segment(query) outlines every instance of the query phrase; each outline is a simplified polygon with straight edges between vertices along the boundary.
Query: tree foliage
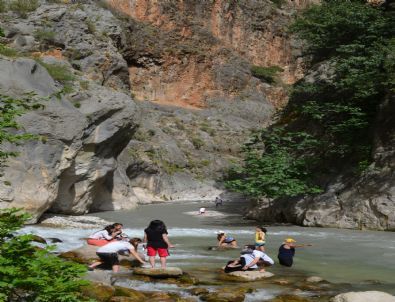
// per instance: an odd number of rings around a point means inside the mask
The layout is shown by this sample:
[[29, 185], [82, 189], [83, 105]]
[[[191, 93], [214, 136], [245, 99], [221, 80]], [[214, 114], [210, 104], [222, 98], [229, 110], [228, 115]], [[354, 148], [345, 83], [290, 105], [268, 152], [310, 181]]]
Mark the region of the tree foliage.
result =
[[312, 79], [304, 79], [294, 85], [289, 104], [282, 113], [278, 121], [267, 130], [254, 135], [245, 148], [245, 159], [243, 167], [232, 168], [225, 184], [230, 188], [257, 197], [265, 196], [272, 198], [314, 193], [324, 188], [325, 183], [321, 181], [325, 176], [334, 175], [344, 170], [361, 171], [356, 167], [367, 166], [371, 158], [375, 118], [380, 104], [389, 91], [393, 90], [394, 78], [394, 17], [391, 10], [368, 5], [362, 1], [328, 0], [305, 11], [291, 26], [291, 30], [306, 42], [305, 54], [311, 58], [312, 68], [315, 73]]
[[62, 260], [55, 255], [51, 254], [52, 247], [41, 249], [32, 244], [33, 239], [33, 235], [16, 235], [15, 231], [19, 230], [29, 218], [29, 215], [23, 213], [17, 209], [0, 210], [0, 302], [7, 302], [15, 301], [38, 302], [71, 302], [88, 301], [79, 292], [80, 287], [88, 283], [80, 278], [86, 271], [85, 267], [79, 264]]

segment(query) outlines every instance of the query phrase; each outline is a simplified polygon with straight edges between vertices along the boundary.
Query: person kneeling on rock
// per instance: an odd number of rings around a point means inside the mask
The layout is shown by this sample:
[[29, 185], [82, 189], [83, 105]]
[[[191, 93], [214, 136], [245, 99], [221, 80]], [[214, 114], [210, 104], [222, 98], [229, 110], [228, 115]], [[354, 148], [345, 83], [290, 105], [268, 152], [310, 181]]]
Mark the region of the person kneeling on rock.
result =
[[[242, 251], [240, 259], [234, 261], [230, 261], [225, 268], [225, 272], [227, 273], [235, 271], [239, 271], [256, 270], [258, 269], [258, 265], [269, 266], [273, 266], [274, 262], [268, 255], [261, 251], [255, 249], [255, 245], [249, 245]], [[264, 273], [264, 267], [259, 271]]]
[[99, 248], [96, 253], [100, 260], [96, 262], [89, 266], [89, 270], [92, 270], [99, 265], [104, 264], [107, 266], [111, 266], [113, 272], [119, 272], [119, 263], [118, 252], [128, 250], [140, 263], [145, 264], [145, 261], [141, 259], [137, 252], [136, 253], [138, 244], [142, 242], [142, 240], [138, 238], [133, 238], [129, 241], [119, 241], [111, 242]]

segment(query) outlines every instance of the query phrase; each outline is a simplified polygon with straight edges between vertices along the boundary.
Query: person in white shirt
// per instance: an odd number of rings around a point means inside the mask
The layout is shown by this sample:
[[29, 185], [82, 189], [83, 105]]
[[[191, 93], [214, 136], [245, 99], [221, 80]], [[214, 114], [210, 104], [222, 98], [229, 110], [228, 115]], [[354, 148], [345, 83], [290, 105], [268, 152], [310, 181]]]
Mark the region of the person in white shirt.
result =
[[116, 237], [120, 236], [121, 233], [122, 235], [122, 229], [123, 225], [119, 223], [114, 223], [116, 224], [106, 226], [103, 230], [98, 231], [89, 236], [87, 240], [88, 245], [103, 246], [116, 239]]
[[[225, 272], [227, 273], [235, 271], [257, 270], [259, 268], [258, 265], [269, 266], [273, 265], [274, 262], [268, 255], [261, 251], [253, 249], [256, 247], [254, 245], [246, 246], [239, 259], [232, 261], [228, 262], [225, 268]], [[265, 271], [262, 267], [259, 272], [263, 272]]]
[[[259, 250], [255, 250], [251, 253], [248, 253], [241, 256], [245, 259], [245, 264], [242, 270], [254, 269], [258, 269], [258, 263], [264, 266], [271, 266], [275, 263], [274, 262], [267, 254]], [[263, 267], [261, 270], [260, 268], [260, 272], [264, 272], [265, 270]]]
[[199, 209], [199, 215], [201, 215], [205, 214], [206, 209], [203, 207]]
[[137, 252], [136, 253], [138, 244], [142, 242], [140, 238], [133, 238], [129, 241], [117, 241], [111, 242], [99, 248], [96, 253], [100, 260], [94, 263], [89, 266], [89, 270], [92, 270], [99, 265], [104, 264], [112, 267], [112, 272], [119, 272], [119, 265], [118, 252], [128, 250], [140, 263], [145, 264], [145, 261], [141, 259]]

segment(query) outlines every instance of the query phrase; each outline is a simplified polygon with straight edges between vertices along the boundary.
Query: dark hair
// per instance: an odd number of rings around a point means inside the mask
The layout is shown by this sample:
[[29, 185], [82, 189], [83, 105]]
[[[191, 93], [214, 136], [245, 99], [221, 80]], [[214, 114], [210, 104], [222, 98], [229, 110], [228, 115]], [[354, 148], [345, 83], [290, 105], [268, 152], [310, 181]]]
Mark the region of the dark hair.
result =
[[113, 225], [108, 225], [102, 230], [106, 230], [107, 231], [109, 235], [111, 235], [114, 228]]
[[138, 244], [142, 242], [143, 241], [139, 238], [133, 238], [129, 240], [129, 243], [132, 244], [132, 245], [135, 249], [137, 252], [137, 248]]
[[151, 230], [152, 231], [158, 231], [162, 233], [167, 233], [167, 230], [166, 226], [163, 221], [159, 220], [155, 220], [151, 221], [147, 229]]
[[266, 234], [267, 233], [267, 229], [264, 227], [258, 226], [255, 228], [258, 228], [263, 232]]
[[112, 224], [113, 229], [114, 228], [118, 226], [123, 226], [123, 224], [121, 223], [116, 223]]
[[221, 233], [217, 235], [217, 240], [220, 241], [220, 239], [224, 236], [226, 235], [223, 233]]

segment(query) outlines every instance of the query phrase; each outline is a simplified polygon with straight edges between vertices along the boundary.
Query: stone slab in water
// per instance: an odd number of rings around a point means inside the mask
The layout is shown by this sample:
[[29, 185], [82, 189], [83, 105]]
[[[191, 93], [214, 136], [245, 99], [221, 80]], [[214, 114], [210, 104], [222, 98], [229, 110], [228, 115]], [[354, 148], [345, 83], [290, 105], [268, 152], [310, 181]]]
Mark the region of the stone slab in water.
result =
[[132, 273], [139, 275], [143, 275], [151, 277], [161, 278], [176, 277], [183, 275], [183, 272], [180, 268], [176, 267], [169, 267], [165, 269], [159, 268], [145, 268], [139, 267], [141, 268], [135, 268]]
[[261, 279], [273, 277], [275, 275], [274, 274], [270, 272], [250, 271], [238, 271], [234, 272], [228, 273], [228, 275], [234, 276], [246, 281], [253, 281]]
[[340, 294], [336, 296], [329, 301], [333, 302], [395, 302], [395, 297], [387, 293], [378, 291], [368, 291], [364, 292], [351, 292]]

